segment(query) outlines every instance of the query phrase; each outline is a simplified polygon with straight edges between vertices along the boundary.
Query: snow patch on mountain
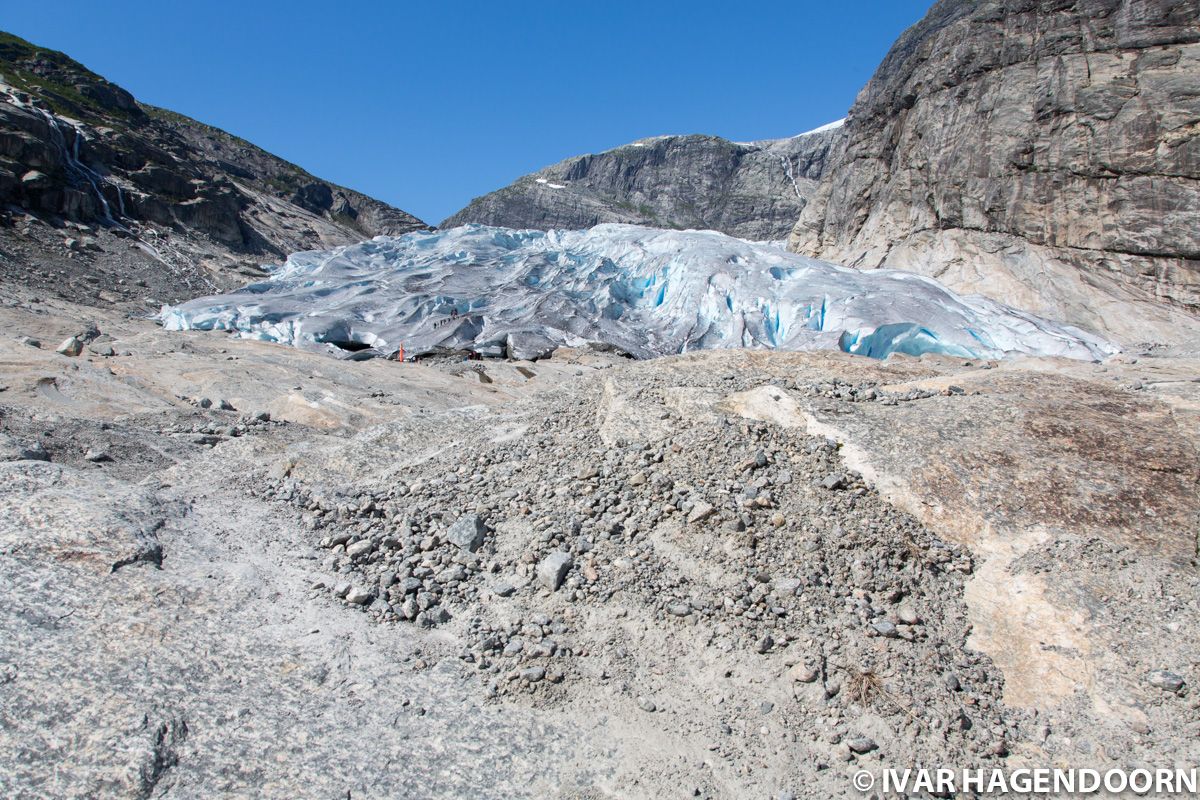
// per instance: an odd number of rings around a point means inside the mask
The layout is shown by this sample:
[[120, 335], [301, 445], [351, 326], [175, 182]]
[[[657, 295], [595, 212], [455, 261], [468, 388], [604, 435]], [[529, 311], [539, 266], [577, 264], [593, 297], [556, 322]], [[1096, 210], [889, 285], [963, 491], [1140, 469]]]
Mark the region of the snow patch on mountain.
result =
[[958, 296], [928, 277], [894, 271], [860, 272], [710, 231], [673, 231], [608, 223], [583, 231], [516, 230], [478, 225], [384, 237], [334, 250], [295, 253], [266, 280], [233, 292], [164, 307], [158, 318], [170, 330], [217, 329], [252, 338], [338, 353], [361, 348], [416, 354], [447, 348], [526, 358], [541, 355], [560, 345], [606, 344], [644, 358], [704, 348], [838, 349], [879, 358], [895, 353], [942, 353], [971, 358], [993, 358], [1015, 353], [1092, 359], [1116, 351], [1104, 340], [983, 298]]

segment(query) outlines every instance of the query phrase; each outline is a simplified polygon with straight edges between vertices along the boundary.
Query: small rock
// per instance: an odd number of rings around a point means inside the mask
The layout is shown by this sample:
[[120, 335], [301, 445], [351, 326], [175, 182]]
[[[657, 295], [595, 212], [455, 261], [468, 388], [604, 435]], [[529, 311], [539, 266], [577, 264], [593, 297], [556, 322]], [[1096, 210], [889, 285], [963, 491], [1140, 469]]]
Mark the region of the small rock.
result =
[[856, 754], [865, 754], [875, 750], [879, 747], [872, 739], [864, 736], [850, 737], [845, 742], [850, 751]]
[[544, 679], [546, 672], [544, 668], [539, 666], [535, 666], [521, 670], [520, 677], [532, 683], [537, 683]]
[[26, 460], [49, 461], [50, 456], [40, 443], [35, 443], [31, 445], [23, 445], [14, 440], [6, 434], [0, 431], [0, 461], [15, 461]]
[[56, 348], [56, 352], [65, 356], [74, 357], [78, 356], [82, 352], [83, 346], [82, 342], [75, 336], [71, 336], [66, 339]]
[[95, 463], [111, 461], [112, 460], [109, 454], [105, 451], [97, 449], [90, 449], [86, 451], [84, 458], [88, 461]]
[[52, 180], [47, 174], [37, 170], [29, 170], [22, 175], [22, 183], [23, 187], [30, 189], [38, 190], [46, 188], [52, 185]]
[[901, 623], [908, 625], [916, 625], [920, 623], [920, 619], [914, 607], [908, 603], [902, 603], [897, 611], [897, 617]]
[[40, 341], [28, 336], [22, 336], [18, 338], [18, 342], [27, 346], [40, 349], [42, 345]]
[[478, 514], [466, 514], [458, 518], [450, 528], [446, 536], [447, 540], [464, 550], [475, 552], [482, 546], [487, 530], [486, 526]]
[[573, 558], [569, 553], [558, 551], [545, 557], [539, 564], [537, 568], [537, 577], [540, 584], [550, 591], [556, 591], [562, 584], [573, 563]]
[[775, 593], [781, 597], [788, 597], [796, 595], [802, 583], [799, 579], [791, 578], [782, 578], [775, 581], [774, 586]]
[[764, 654], [770, 651], [774, 645], [774, 640], [770, 635], [766, 635], [756, 642], [755, 647], [755, 651], [760, 654]]
[[1149, 673], [1147, 677], [1148, 682], [1153, 686], [1162, 690], [1172, 692], [1179, 692], [1185, 684], [1184, 679], [1178, 674], [1165, 670], [1156, 670]]
[[420, 611], [419, 605], [414, 597], [409, 596], [402, 604], [400, 608], [400, 616], [409, 621], [415, 620]]
[[879, 635], [888, 638], [897, 638], [899, 634], [897, 627], [889, 621], [885, 620], [881, 620], [871, 623], [871, 628]]
[[810, 666], [803, 663], [798, 663], [789, 670], [788, 675], [793, 681], [804, 683], [810, 683], [816, 680], [819, 675], [819, 671]]
[[843, 488], [845, 481], [845, 477], [839, 473], [833, 473], [826, 476], [822, 481], [822, 486], [829, 490], [837, 490]]
[[196, 405], [203, 409], [210, 409], [228, 411], [233, 411], [237, 409], [228, 401], [221, 398], [203, 397], [196, 401]]
[[370, 590], [357, 586], [352, 586], [345, 595], [345, 600], [350, 603], [356, 605], [367, 605], [374, 599], [374, 595]]
[[711, 516], [715, 513], [715, 508], [710, 504], [704, 501], [699, 501], [693, 507], [687, 518], [688, 523], [696, 523], [704, 520]]
[[638, 706], [644, 711], [651, 713], [655, 712], [657, 708], [656, 704], [651, 700], [643, 696], [639, 696], [637, 699]]
[[356, 559], [364, 557], [373, 552], [376, 548], [375, 543], [369, 539], [365, 539], [346, 546], [346, 555], [352, 559]]
[[430, 609], [423, 614], [424, 619], [419, 619], [417, 623], [425, 627], [431, 627], [438, 624], [443, 624], [447, 622], [451, 619], [451, 615], [446, 608], [440, 606], [435, 608]]

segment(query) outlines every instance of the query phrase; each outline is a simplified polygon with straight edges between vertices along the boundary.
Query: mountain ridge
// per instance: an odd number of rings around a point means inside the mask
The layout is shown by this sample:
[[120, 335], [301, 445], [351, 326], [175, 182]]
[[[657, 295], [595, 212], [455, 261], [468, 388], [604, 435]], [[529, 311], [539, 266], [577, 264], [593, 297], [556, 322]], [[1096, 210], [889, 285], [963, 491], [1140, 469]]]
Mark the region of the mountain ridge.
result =
[[509, 185], [477, 198], [438, 227], [452, 227], [470, 222], [521, 229], [580, 229], [611, 222], [679, 229], [709, 229], [752, 240], [784, 239], [813, 191], [830, 154], [840, 140], [840, 127], [837, 123], [791, 137], [740, 143], [705, 134], [652, 136], [597, 153], [574, 156], [521, 177]]
[[[228, 288], [260, 273], [259, 265], [297, 251], [346, 244], [375, 236], [429, 228], [422, 220], [360, 192], [321, 179], [242, 138], [173, 111], [138, 102], [132, 94], [61, 52], [37, 46], [10, 34], [0, 34], [0, 202], [8, 208], [0, 235], [12, 239], [9, 251], [18, 257], [0, 262], [0, 279], [21, 280], [20, 256], [43, 254], [68, 274], [81, 273], [114, 290], [117, 278], [146, 282], [153, 295], [177, 297], [203, 289]], [[105, 302], [91, 290], [79, 291], [79, 280], [63, 287], [74, 299]]]

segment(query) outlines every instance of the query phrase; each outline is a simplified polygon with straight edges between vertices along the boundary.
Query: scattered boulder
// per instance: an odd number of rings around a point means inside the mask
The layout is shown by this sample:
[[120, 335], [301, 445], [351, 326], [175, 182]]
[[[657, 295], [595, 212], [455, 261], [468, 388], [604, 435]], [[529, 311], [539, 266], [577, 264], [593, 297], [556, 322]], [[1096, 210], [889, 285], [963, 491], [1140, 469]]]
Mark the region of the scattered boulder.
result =
[[344, 596], [346, 601], [351, 604], [358, 605], [367, 605], [371, 603], [374, 598], [374, 594], [368, 589], [356, 585], [352, 585]]
[[674, 616], [681, 617], [685, 617], [692, 612], [691, 604], [684, 602], [682, 603], [675, 603], [668, 606], [667, 609], [668, 613]]
[[887, 620], [877, 620], [871, 624], [871, 627], [877, 634], [886, 638], [898, 638], [899, 632], [896, 625]]
[[798, 663], [789, 670], [788, 675], [793, 681], [801, 683], [813, 683], [819, 676], [819, 672], [815, 668], [803, 663]]
[[29, 170], [23, 174], [21, 181], [24, 188], [35, 190], [40, 190], [48, 188], [52, 183], [52, 179], [47, 174], [37, 170]]
[[796, 595], [802, 583], [799, 579], [791, 578], [782, 578], [775, 581], [774, 586], [774, 590], [776, 594], [782, 597], [790, 597]]
[[75, 336], [71, 336], [66, 339], [56, 348], [56, 352], [62, 355], [70, 357], [75, 357], [81, 354], [83, 347], [83, 343]]
[[868, 753], [878, 749], [877, 743], [868, 737], [864, 736], [855, 736], [847, 739], [845, 743], [851, 752], [859, 755]]
[[481, 517], [477, 514], [471, 513], [459, 517], [447, 532], [446, 537], [449, 541], [461, 549], [471, 552], [475, 552], [482, 546], [487, 532], [487, 528]]
[[539, 564], [537, 568], [537, 578], [539, 583], [549, 591], [556, 591], [562, 584], [573, 563], [573, 558], [569, 553], [558, 551], [545, 557]]
[[1148, 673], [1147, 680], [1150, 685], [1165, 691], [1176, 693], [1180, 691], [1185, 685], [1184, 679], [1178, 674], [1165, 670], [1156, 670]]
[[371, 539], [364, 539], [346, 546], [346, 555], [350, 558], [355, 560], [366, 557], [376, 550], [376, 545]]
[[822, 485], [825, 489], [833, 491], [844, 488], [845, 484], [845, 476], [840, 473], [833, 473], [826, 476], [822, 481]]
[[687, 518], [689, 523], [698, 523], [712, 516], [715, 512], [714, 506], [704, 501], [699, 501], [693, 507]]
[[22, 444], [0, 431], [0, 462], [31, 460], [36, 461], [49, 461], [49, 455], [42, 445], [36, 442], [31, 445]]

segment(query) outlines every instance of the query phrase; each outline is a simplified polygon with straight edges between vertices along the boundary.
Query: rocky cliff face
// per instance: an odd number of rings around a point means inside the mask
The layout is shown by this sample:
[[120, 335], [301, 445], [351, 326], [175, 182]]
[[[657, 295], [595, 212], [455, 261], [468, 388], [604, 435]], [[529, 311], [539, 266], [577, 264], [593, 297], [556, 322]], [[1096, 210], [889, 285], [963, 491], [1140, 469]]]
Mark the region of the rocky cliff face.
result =
[[[113, 235], [135, 243], [168, 274], [160, 287], [165, 294], [185, 294], [207, 285], [223, 286], [244, 281], [244, 271], [299, 250], [343, 244], [382, 234], [396, 234], [426, 227], [413, 216], [354, 191], [327, 183], [243, 140], [172, 112], [138, 103], [132, 95], [60, 53], [42, 49], [9, 34], [0, 34], [0, 205], [7, 206], [0, 229], [22, 228], [24, 233], [37, 239], [31, 251], [45, 250], [47, 241], [72, 242], [76, 262], [100, 258], [113, 248]], [[37, 234], [38, 223], [65, 231], [66, 238]]]
[[846, 146], [797, 223], [789, 244], [799, 252], [864, 268], [884, 265], [931, 274], [959, 291], [978, 292], [1129, 341], [1177, 341], [1195, 330], [1200, 310], [1200, 4], [1195, 0], [942, 0], [896, 43], [854, 105], [846, 124]]
[[752, 240], [784, 239], [821, 177], [830, 153], [841, 137], [840, 124], [792, 138], [740, 144], [712, 136], [669, 136], [645, 139], [601, 153], [571, 158], [517, 180], [511, 185], [478, 199], [442, 223], [443, 228], [472, 222], [516, 228], [551, 229], [579, 229], [612, 222], [682, 229], [710, 229]]

